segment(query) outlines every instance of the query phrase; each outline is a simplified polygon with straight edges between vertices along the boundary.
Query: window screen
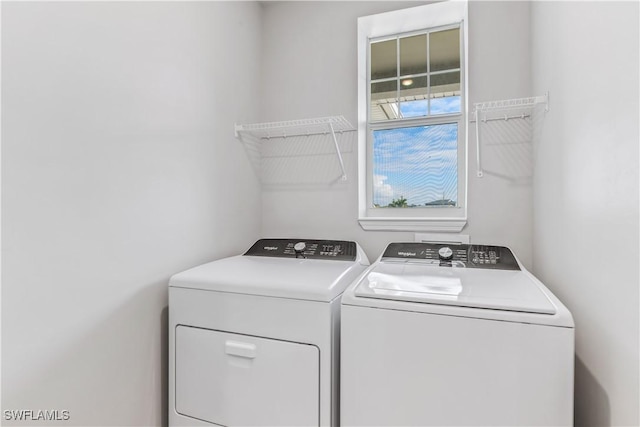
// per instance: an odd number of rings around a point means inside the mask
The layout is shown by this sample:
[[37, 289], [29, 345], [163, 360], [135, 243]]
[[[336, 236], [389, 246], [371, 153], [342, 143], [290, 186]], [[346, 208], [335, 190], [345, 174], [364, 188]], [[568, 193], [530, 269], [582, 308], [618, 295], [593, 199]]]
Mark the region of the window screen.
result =
[[373, 207], [444, 207], [457, 205], [458, 183], [458, 123], [441, 124], [378, 130], [373, 131]]

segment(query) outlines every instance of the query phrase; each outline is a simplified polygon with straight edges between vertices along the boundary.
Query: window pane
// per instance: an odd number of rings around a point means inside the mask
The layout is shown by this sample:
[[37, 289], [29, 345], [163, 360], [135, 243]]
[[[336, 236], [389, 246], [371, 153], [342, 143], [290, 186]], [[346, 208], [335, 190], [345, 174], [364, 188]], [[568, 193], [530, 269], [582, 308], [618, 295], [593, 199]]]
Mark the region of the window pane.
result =
[[371, 80], [393, 77], [397, 77], [397, 39], [371, 43]]
[[381, 120], [398, 119], [397, 80], [392, 80], [392, 81], [388, 81], [371, 84], [371, 103], [370, 120], [375, 121]]
[[400, 76], [405, 75], [427, 73], [427, 35], [425, 34], [400, 39]]
[[460, 68], [460, 48], [459, 44], [460, 32], [458, 28], [454, 29], [436, 32], [429, 34], [430, 72], [436, 71]]
[[427, 99], [428, 93], [428, 80], [426, 76], [403, 79], [400, 82], [400, 106], [401, 116], [405, 118], [425, 116], [428, 114], [428, 103]]
[[457, 205], [457, 152], [458, 127], [457, 123], [423, 126], [373, 131], [373, 207], [449, 207]]
[[460, 83], [460, 72], [453, 72], [434, 75], [431, 76], [431, 109], [430, 114], [458, 113], [461, 112]]
[[461, 109], [461, 103], [460, 96], [446, 96], [448, 97], [435, 98], [431, 99], [431, 114], [433, 115], [453, 113], [459, 113]]
[[392, 81], [387, 81], [375, 83], [371, 83], [371, 99], [391, 99], [395, 100], [397, 95], [397, 80], [390, 80]]

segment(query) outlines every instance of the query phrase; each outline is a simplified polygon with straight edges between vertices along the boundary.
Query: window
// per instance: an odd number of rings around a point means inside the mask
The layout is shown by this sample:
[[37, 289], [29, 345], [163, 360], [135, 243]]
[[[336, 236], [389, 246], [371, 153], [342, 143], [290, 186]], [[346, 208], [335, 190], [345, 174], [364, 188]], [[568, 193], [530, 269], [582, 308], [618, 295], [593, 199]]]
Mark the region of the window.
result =
[[460, 231], [466, 223], [466, 42], [466, 2], [445, 2], [366, 17], [358, 19], [359, 85], [359, 220], [364, 229], [427, 231]]

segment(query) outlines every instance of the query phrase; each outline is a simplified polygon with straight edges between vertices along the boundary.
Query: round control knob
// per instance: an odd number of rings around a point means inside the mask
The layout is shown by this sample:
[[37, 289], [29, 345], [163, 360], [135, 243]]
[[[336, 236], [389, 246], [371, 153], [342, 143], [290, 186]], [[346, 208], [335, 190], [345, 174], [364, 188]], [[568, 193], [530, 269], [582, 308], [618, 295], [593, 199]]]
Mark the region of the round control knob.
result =
[[448, 247], [441, 247], [438, 252], [439, 256], [441, 260], [448, 261], [452, 259], [453, 255], [453, 251]]
[[304, 242], [299, 242], [294, 245], [294, 250], [299, 253], [303, 252], [306, 248], [306, 243]]

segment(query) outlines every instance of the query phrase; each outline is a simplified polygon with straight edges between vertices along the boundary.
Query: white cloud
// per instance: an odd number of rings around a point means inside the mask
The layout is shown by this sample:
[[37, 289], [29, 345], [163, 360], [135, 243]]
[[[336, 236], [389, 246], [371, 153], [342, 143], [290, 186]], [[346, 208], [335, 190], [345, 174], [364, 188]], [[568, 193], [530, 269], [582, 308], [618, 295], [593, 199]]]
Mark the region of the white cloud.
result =
[[391, 185], [384, 182], [389, 178], [387, 176], [381, 175], [373, 175], [373, 183], [374, 203], [384, 206], [390, 203], [393, 199], [394, 191]]

